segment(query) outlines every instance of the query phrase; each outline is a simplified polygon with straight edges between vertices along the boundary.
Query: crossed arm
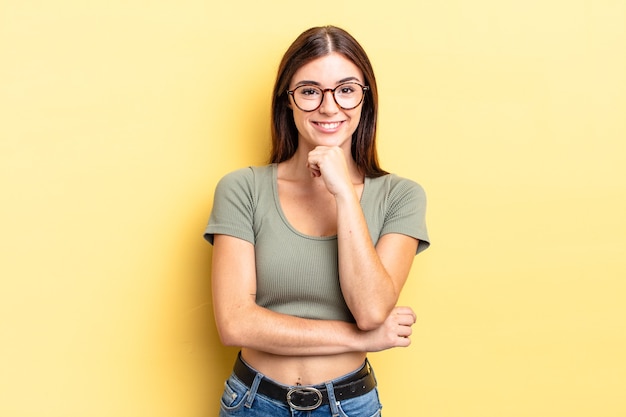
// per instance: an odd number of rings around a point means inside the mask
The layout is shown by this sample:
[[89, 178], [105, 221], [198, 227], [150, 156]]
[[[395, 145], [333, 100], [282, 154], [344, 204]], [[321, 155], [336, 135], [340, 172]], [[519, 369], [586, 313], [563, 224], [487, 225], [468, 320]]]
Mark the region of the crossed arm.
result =
[[[355, 324], [339, 321], [305, 319], [278, 313], [259, 306], [255, 303], [256, 285], [255, 258], [253, 245], [246, 241], [226, 235], [216, 235], [214, 238], [212, 284], [214, 309], [218, 330], [222, 343], [228, 346], [246, 347], [274, 354], [291, 356], [330, 355], [351, 352], [372, 352], [397, 347], [407, 347], [410, 343], [411, 327], [415, 322], [414, 312], [408, 307], [395, 307], [396, 298], [385, 295], [387, 313], [382, 322], [368, 329], [362, 329]], [[398, 255], [409, 250], [409, 247], [395, 252], [394, 248], [408, 246], [403, 235], [390, 235], [380, 242], [382, 259], [387, 262], [398, 262], [398, 256], [406, 259], [406, 254]], [[365, 300], [356, 307], [367, 309], [368, 303]], [[373, 291], [373, 285], [368, 285], [368, 291]]]

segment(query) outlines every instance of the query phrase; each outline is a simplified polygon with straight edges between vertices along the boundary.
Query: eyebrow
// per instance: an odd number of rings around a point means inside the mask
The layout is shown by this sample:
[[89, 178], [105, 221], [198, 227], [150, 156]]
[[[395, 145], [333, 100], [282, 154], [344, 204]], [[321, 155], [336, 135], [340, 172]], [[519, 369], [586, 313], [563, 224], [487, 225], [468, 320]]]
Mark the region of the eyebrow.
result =
[[[296, 88], [297, 86], [306, 85], [310, 85], [321, 86], [321, 83], [311, 80], [303, 80], [296, 83]], [[336, 85], [340, 85], [340, 84], [352, 81], [362, 82], [359, 78], [352, 76], [351, 77], [347, 77], [340, 80], [336, 83]]]

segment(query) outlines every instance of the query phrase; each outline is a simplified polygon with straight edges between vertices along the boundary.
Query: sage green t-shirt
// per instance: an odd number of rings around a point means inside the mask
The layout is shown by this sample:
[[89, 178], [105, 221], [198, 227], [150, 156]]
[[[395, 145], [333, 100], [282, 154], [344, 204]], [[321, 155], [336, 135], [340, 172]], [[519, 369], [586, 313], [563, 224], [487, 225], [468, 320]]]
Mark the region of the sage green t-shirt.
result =
[[[277, 312], [305, 318], [355, 322], [341, 292], [338, 270], [338, 249], [336, 236], [322, 237], [304, 235], [293, 228], [282, 211], [277, 194], [277, 164], [245, 168], [232, 172], [221, 179], [216, 188], [213, 208], [204, 236], [212, 244], [214, 234], [225, 234], [245, 240], [253, 244], [255, 248], [257, 283], [256, 304]], [[399, 233], [419, 239], [417, 254], [430, 245], [425, 222], [426, 197], [422, 187], [410, 180], [391, 174], [376, 178], [366, 177], [361, 198], [361, 205], [371, 238], [375, 246], [381, 236], [388, 233]]]

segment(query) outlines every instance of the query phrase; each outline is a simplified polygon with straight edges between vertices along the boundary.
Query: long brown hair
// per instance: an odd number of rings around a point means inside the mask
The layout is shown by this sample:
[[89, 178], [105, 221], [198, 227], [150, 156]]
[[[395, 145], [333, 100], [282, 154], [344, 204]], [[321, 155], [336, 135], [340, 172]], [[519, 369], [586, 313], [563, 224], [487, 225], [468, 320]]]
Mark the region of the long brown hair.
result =
[[362, 71], [365, 84], [369, 87], [362, 105], [361, 117], [357, 128], [352, 137], [351, 153], [357, 165], [367, 177], [377, 177], [387, 173], [379, 167], [376, 146], [376, 131], [378, 107], [377, 86], [372, 66], [368, 57], [361, 45], [345, 30], [332, 26], [310, 28], [302, 33], [291, 45], [285, 53], [280, 63], [272, 97], [272, 146], [270, 159], [271, 163], [283, 162], [293, 156], [298, 146], [298, 132], [294, 123], [292, 111], [289, 105], [287, 90], [294, 74], [302, 66], [313, 60], [330, 54], [334, 52], [339, 53], [352, 62]]

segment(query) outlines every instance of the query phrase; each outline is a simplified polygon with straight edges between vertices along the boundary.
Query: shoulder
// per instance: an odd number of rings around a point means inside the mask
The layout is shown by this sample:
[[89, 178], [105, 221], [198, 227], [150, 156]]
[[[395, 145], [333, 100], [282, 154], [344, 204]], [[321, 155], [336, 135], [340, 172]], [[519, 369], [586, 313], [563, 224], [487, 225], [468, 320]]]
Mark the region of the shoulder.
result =
[[430, 244], [425, 220], [426, 206], [426, 195], [422, 186], [413, 180], [393, 174], [389, 174], [378, 178], [371, 178], [370, 183], [374, 195], [384, 212], [384, 224], [380, 234], [393, 233], [404, 234], [413, 237], [419, 241], [417, 253], [426, 249]]
[[394, 199], [401, 198], [409, 196], [413, 198], [421, 199], [425, 199], [426, 196], [424, 188], [418, 183], [411, 179], [394, 174], [387, 174], [380, 177], [372, 178], [369, 180], [371, 188], [378, 193], [384, 194], [387, 198]]
[[251, 166], [237, 169], [226, 174], [219, 180], [217, 188], [244, 188], [249, 189], [254, 188], [255, 183], [259, 182], [259, 180], [265, 177], [271, 177], [272, 165], [268, 165], [264, 166]]

